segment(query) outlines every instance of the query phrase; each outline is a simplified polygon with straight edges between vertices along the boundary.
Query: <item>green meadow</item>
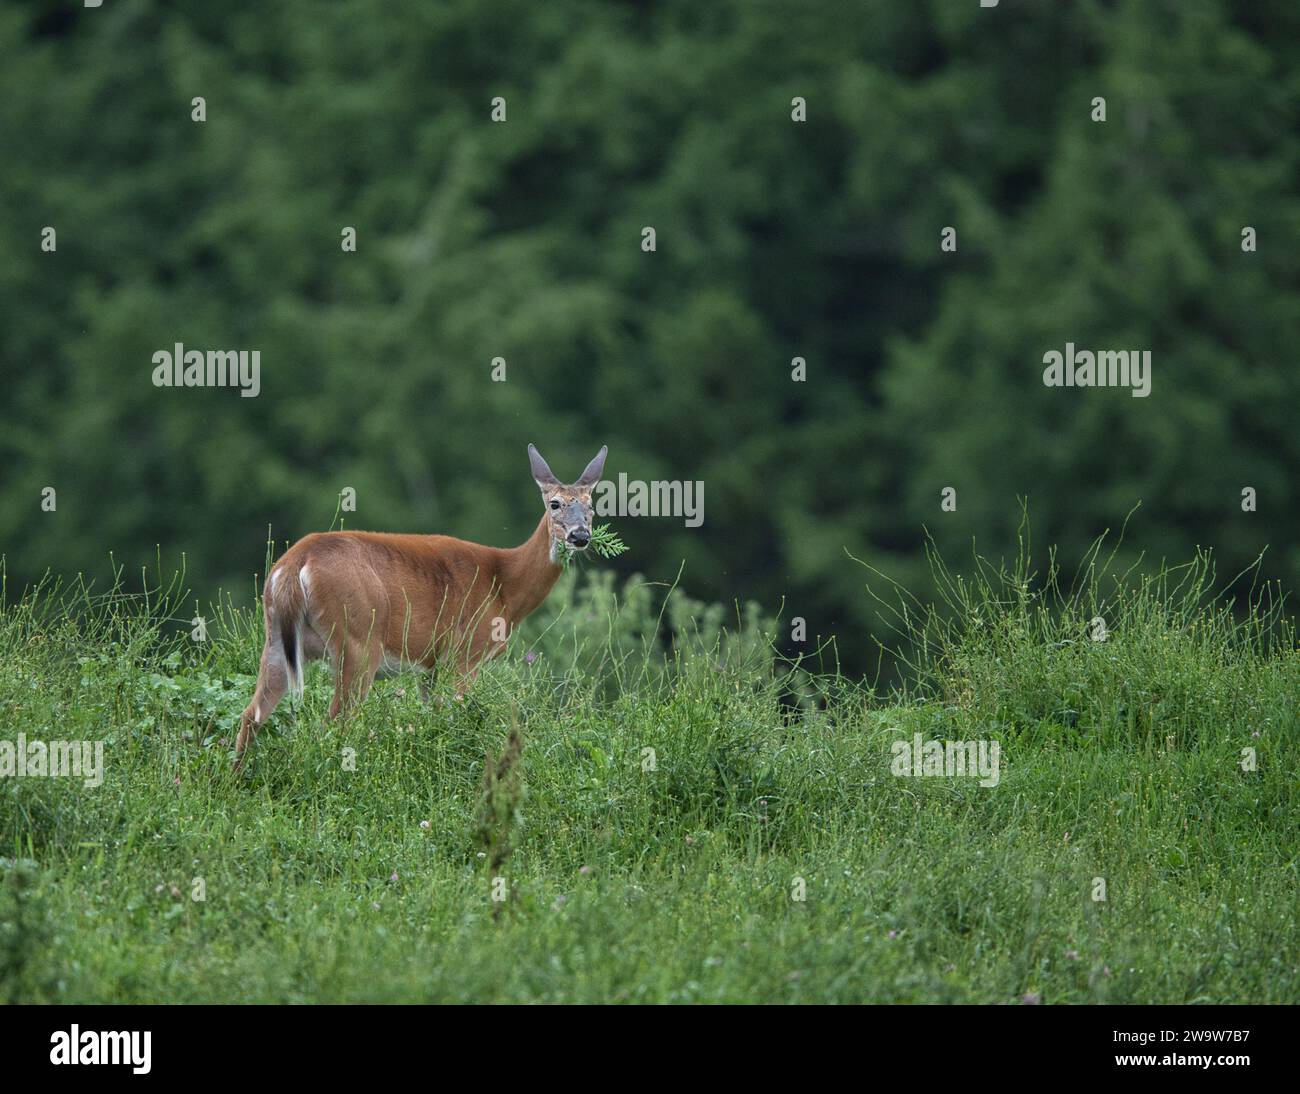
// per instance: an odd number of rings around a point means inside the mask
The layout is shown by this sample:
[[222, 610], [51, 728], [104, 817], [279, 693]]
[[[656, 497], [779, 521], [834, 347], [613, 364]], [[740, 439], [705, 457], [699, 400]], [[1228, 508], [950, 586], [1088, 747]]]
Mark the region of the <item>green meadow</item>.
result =
[[[1297, 938], [1297, 715], [1300, 663], [1287, 617], [1266, 588], [1247, 605], [1223, 602], [1206, 558], [1150, 576], [1111, 574], [1099, 546], [1072, 573], [980, 561], [962, 577], [933, 560], [941, 601], [926, 607], [866, 567], [862, 588], [895, 627], [893, 684], [842, 676], [830, 643], [793, 662], [773, 652], [792, 625], [754, 606], [701, 605], [673, 588], [576, 567], [462, 703], [441, 678], [425, 702], [412, 676], [384, 679], [346, 725], [328, 721], [329, 668], [314, 666], [301, 702], [286, 701], [258, 737], [245, 772], [232, 773], [233, 727], [252, 689], [261, 637], [257, 611], [218, 605], [205, 612], [206, 639], [196, 641], [181, 583], [122, 577], [114, 591], [44, 586], [10, 597], [0, 617], [0, 733], [13, 764], [19, 740], [103, 742], [100, 779], [11, 774], [0, 780], [0, 996], [18, 1002], [554, 1002], [1097, 1003], [1300, 1002]], [[892, 743], [924, 740], [997, 742], [1001, 763], [996, 787], [969, 776], [904, 777], [892, 773]]]

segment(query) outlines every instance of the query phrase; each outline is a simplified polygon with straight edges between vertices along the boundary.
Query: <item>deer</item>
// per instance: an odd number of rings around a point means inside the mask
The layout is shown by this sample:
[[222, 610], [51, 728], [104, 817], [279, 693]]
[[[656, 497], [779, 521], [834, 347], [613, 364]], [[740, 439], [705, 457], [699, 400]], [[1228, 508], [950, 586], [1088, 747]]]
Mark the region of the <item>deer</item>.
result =
[[327, 658], [333, 666], [334, 688], [328, 718], [344, 721], [349, 710], [365, 700], [378, 675], [412, 670], [431, 672], [441, 663], [455, 666], [455, 697], [461, 700], [484, 664], [505, 650], [510, 632], [546, 599], [563, 571], [561, 551], [584, 552], [592, 538], [592, 492], [603, 472], [608, 447], [602, 447], [573, 484], [561, 484], [535, 446], [528, 444], [530, 469], [544, 501], [543, 516], [530, 537], [519, 546], [501, 549], [443, 535], [398, 534], [343, 530], [309, 534], [298, 540], [268, 571], [262, 597], [265, 634], [255, 692], [240, 719], [234, 768], [241, 770], [248, 745], [287, 692], [302, 696], [306, 664]]

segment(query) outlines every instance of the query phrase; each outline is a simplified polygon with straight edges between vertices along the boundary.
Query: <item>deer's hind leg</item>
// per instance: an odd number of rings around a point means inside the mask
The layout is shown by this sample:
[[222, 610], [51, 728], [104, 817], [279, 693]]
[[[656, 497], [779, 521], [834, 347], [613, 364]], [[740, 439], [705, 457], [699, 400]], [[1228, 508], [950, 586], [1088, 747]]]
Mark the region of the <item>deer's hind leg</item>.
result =
[[269, 627], [262, 653], [255, 692], [250, 703], [242, 713], [235, 748], [236, 754], [235, 769], [240, 770], [243, 764], [245, 750], [256, 734], [256, 730], [270, 717], [289, 688], [289, 672], [283, 648], [278, 634]]
[[364, 701], [370, 690], [383, 659], [382, 645], [376, 640], [358, 640], [345, 638], [332, 653], [335, 672], [335, 688], [329, 712], [330, 719], [346, 715], [352, 707]]

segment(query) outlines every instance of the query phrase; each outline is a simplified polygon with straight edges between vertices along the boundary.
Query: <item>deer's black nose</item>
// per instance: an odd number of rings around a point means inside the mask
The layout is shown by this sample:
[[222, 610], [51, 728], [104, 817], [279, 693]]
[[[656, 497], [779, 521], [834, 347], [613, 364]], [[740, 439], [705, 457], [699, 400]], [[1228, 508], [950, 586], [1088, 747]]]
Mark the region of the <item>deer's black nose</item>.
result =
[[590, 540], [590, 533], [584, 530], [576, 530], [570, 532], [567, 537], [569, 542], [576, 547], [583, 547], [587, 546]]

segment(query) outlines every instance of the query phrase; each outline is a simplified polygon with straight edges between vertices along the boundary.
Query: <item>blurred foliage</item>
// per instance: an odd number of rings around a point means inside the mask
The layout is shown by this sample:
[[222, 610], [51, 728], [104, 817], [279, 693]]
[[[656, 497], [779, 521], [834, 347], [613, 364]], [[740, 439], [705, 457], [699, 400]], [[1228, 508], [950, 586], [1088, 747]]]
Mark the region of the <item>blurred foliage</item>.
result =
[[[685, 558], [684, 589], [710, 600], [759, 602], [807, 619], [809, 637], [839, 632], [844, 664], [867, 666], [873, 606], [845, 549], [924, 592], [923, 525], [950, 558], [974, 537], [987, 554], [1012, 541], [1025, 495], [1040, 539], [1076, 556], [1141, 500], [1124, 548], [1183, 560], [1204, 544], [1234, 573], [1270, 544], [1264, 572], [1294, 585], [1300, 573], [1296, 492], [1300, 238], [1300, 8], [1291, 0], [1089, 0], [980, 9], [975, 0], [656, 3], [583, 2], [186, 3], [110, 0], [101, 8], [10, 0], [0, 10], [0, 391], [0, 543], [12, 587], [45, 572], [106, 571], [109, 550], [123, 563], [184, 556], [197, 589], [251, 596], [269, 525], [280, 542], [329, 525], [342, 487], [358, 491], [349, 527], [445, 532], [499, 545], [524, 540], [541, 514], [524, 449], [535, 440], [561, 477], [575, 475], [603, 442], [610, 446], [609, 475], [705, 482], [704, 527], [668, 518], [611, 521], [632, 549], [611, 568], [671, 583]], [[1041, 354], [1070, 342], [1086, 348], [1151, 348], [1154, 392], [1045, 389]], [[153, 387], [151, 354], [174, 345], [261, 351], [262, 393]], [[958, 253], [940, 253], [940, 230], [958, 228]], [[1258, 253], [1240, 251], [1242, 226], [1259, 230]], [[1259, 513], [1240, 511], [1244, 485], [1259, 490]], [[39, 249], [45, 225], [58, 229], [57, 253]], [[58, 512], [41, 513], [40, 490], [53, 485]], [[490, 121], [492, 97], [506, 98], [508, 121]], [[807, 122], [791, 122], [792, 97], [807, 99]], [[939, 511], [945, 486], [957, 488], [957, 512]], [[492, 358], [507, 359], [508, 381], [491, 382]], [[1089, 119], [1096, 95], [1107, 97], [1108, 121]], [[358, 231], [356, 254], [339, 247], [344, 226]], [[807, 382], [790, 381], [793, 357], [807, 360]], [[645, 225], [657, 229], [657, 252], [640, 250]], [[207, 122], [191, 121], [192, 97], [205, 97]]]

